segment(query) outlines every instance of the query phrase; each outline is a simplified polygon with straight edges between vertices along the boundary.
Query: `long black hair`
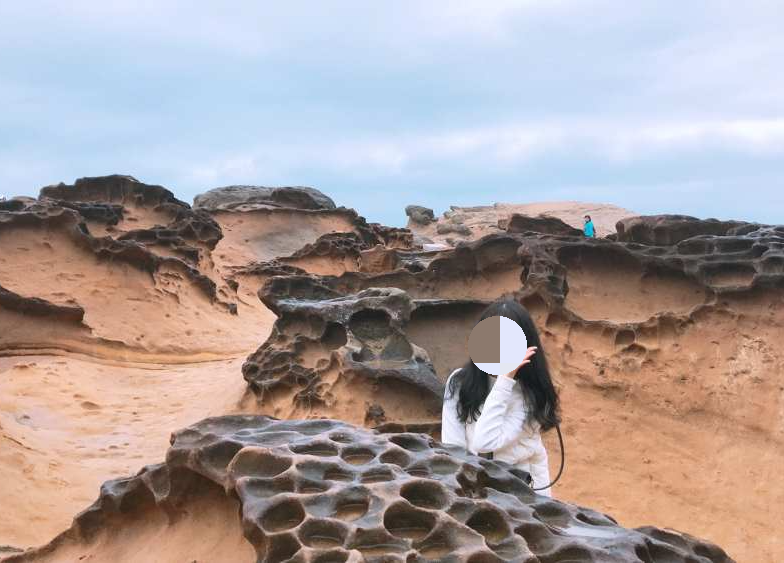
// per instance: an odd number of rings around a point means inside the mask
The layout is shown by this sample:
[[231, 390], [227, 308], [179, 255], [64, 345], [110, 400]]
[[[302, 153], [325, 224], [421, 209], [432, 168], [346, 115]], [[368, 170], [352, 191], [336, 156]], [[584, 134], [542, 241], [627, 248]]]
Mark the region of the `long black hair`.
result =
[[[528, 311], [515, 300], [506, 299], [497, 301], [489, 306], [482, 314], [480, 321], [495, 316], [503, 316], [516, 322], [524, 331], [529, 347], [534, 346], [538, 349], [529, 362], [518, 370], [514, 378], [521, 386], [529, 412], [529, 422], [531, 416], [538, 422], [542, 431], [550, 430], [560, 423], [560, 407], [558, 394], [552, 382], [545, 355], [538, 332]], [[464, 423], [477, 420], [489, 391], [489, 375], [481, 370], [470, 360], [451, 378], [448, 391], [453, 398], [457, 392], [457, 412], [459, 420]]]

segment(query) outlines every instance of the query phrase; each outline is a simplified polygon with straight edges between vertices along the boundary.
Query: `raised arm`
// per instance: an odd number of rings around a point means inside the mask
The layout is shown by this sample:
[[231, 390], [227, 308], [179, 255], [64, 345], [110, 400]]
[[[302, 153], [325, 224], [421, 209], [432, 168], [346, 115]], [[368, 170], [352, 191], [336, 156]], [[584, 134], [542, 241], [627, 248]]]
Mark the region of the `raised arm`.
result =
[[523, 429], [526, 413], [522, 407], [511, 412], [507, 412], [507, 406], [512, 397], [512, 393], [520, 392], [514, 389], [516, 380], [501, 375], [496, 381], [486, 399], [480, 416], [475, 427], [473, 437], [473, 446], [480, 453], [491, 452], [501, 449], [517, 440]]

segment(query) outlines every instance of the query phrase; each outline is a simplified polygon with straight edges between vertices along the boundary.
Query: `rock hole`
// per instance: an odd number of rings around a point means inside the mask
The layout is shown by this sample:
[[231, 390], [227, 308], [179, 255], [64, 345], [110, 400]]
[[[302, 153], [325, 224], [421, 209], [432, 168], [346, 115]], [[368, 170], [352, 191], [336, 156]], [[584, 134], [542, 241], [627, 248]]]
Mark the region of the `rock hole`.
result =
[[299, 525], [305, 519], [305, 512], [300, 502], [293, 499], [287, 499], [270, 508], [265, 512], [262, 518], [262, 527], [269, 532], [277, 532], [290, 529]]
[[431, 461], [431, 468], [434, 473], [440, 475], [451, 475], [456, 473], [459, 468], [459, 464], [447, 457], [434, 457]]
[[328, 442], [317, 442], [308, 444], [290, 446], [291, 451], [297, 454], [310, 455], [323, 457], [338, 456], [338, 449], [335, 444]]
[[348, 533], [347, 528], [341, 524], [337, 522], [325, 520], [309, 520], [302, 525], [299, 531], [299, 536], [301, 540], [306, 546], [318, 549], [328, 549], [342, 546]]
[[354, 477], [354, 474], [339, 467], [329, 467], [324, 473], [324, 479], [334, 481], [342, 481], [344, 482], [353, 481]]
[[400, 334], [395, 333], [389, 336], [389, 341], [380, 354], [381, 359], [390, 360], [408, 360], [413, 354], [413, 350], [409, 342]]
[[365, 484], [390, 481], [394, 479], [394, 475], [391, 470], [385, 467], [381, 467], [372, 469], [362, 474], [361, 482]]
[[332, 441], [340, 443], [353, 443], [353, 438], [349, 434], [343, 433], [332, 433], [329, 437]]
[[363, 465], [375, 458], [375, 454], [372, 450], [365, 448], [355, 447], [353, 448], [345, 448], [341, 454], [342, 459], [348, 463], [354, 465]]
[[386, 311], [377, 309], [366, 309], [354, 313], [351, 317], [348, 324], [351, 331], [358, 338], [363, 341], [384, 340], [389, 333], [390, 316]]
[[430, 509], [442, 509], [448, 504], [448, 496], [446, 491], [439, 483], [432, 481], [415, 481], [404, 484], [400, 491], [401, 496], [413, 505], [418, 507]]
[[419, 552], [421, 556], [430, 559], [440, 559], [449, 554], [452, 550], [447, 543], [442, 541], [443, 542], [437, 542], [429, 543], [420, 547]]
[[208, 466], [214, 471], [223, 473], [228, 465], [239, 451], [243, 449], [244, 444], [227, 441], [223, 441], [206, 447], [202, 451], [202, 455], [203, 463]]
[[255, 497], [267, 498], [279, 494], [290, 492], [294, 492], [295, 488], [294, 481], [290, 477], [286, 477], [275, 479], [267, 479], [251, 477], [244, 477], [241, 482], [241, 487], [248, 492], [250, 496]]
[[324, 345], [330, 350], [334, 350], [344, 346], [347, 342], [347, 334], [345, 329], [341, 324], [334, 322], [330, 322], [327, 326], [321, 340]]
[[429, 560], [440, 560], [450, 553], [454, 550], [454, 545], [455, 539], [459, 543], [460, 540], [455, 538], [454, 532], [447, 527], [442, 527], [440, 530], [435, 532], [428, 537], [418, 548], [419, 555]]
[[384, 515], [384, 526], [392, 535], [401, 538], [415, 540], [419, 540], [425, 537], [431, 532], [435, 525], [436, 520], [434, 514], [402, 504], [396, 504], [387, 509]]
[[341, 550], [331, 550], [333, 551], [328, 551], [317, 556], [313, 561], [315, 563], [344, 563], [348, 560], [349, 554], [347, 551]]
[[301, 479], [297, 484], [296, 491], [301, 494], [313, 494], [325, 492], [331, 488], [331, 484], [327, 482], [307, 479]]
[[367, 513], [369, 507], [369, 503], [367, 499], [353, 499], [349, 498], [340, 501], [336, 504], [334, 517], [342, 521], [353, 521], [359, 519]]
[[405, 470], [410, 475], [414, 477], [427, 478], [431, 477], [431, 472], [429, 468], [423, 465], [419, 465], [410, 467]]
[[581, 522], [592, 525], [597, 526], [605, 526], [612, 525], [614, 522], [600, 515], [598, 517], [584, 513], [579, 510], [575, 516], [575, 519]]
[[270, 452], [267, 448], [255, 447], [246, 447], [239, 451], [232, 461], [228, 469], [231, 474], [236, 477], [246, 475], [256, 477], [274, 477], [285, 471], [291, 466], [292, 462], [290, 458], [277, 456]]
[[339, 481], [353, 481], [354, 475], [350, 472], [337, 464], [318, 461], [308, 461], [297, 464], [297, 468], [303, 481], [318, 482], [326, 480]]
[[399, 561], [394, 555], [403, 553], [409, 549], [409, 543], [401, 539], [390, 535], [387, 531], [382, 528], [369, 529], [361, 528], [357, 528], [355, 539], [348, 548], [359, 550], [363, 556], [363, 561], [372, 557], [374, 561], [376, 557], [380, 557], [382, 562], [391, 561]]
[[295, 537], [290, 534], [284, 534], [272, 537], [268, 546], [266, 556], [263, 561], [276, 562], [281, 562], [290, 559], [301, 548], [300, 544]]
[[571, 520], [571, 516], [568, 510], [561, 505], [555, 502], [545, 502], [535, 506], [533, 516], [544, 523], [560, 527], [565, 527], [569, 525]]
[[537, 553], [545, 552], [549, 550], [551, 539], [554, 535], [545, 525], [535, 521], [531, 521], [523, 523], [515, 529], [515, 533], [521, 536], [525, 541], [532, 552]]
[[424, 438], [410, 434], [398, 434], [390, 436], [389, 440], [404, 449], [415, 452], [424, 451], [430, 449], [430, 446]]
[[489, 508], [481, 508], [474, 513], [465, 524], [483, 536], [484, 536], [487, 543], [498, 543], [509, 535], [509, 528], [504, 517], [499, 511]]
[[381, 454], [380, 458], [379, 458], [382, 463], [388, 463], [404, 467], [409, 464], [411, 460], [404, 450], [400, 449], [390, 449]]
[[624, 347], [632, 344], [635, 340], [635, 335], [634, 331], [630, 330], [621, 330], [616, 334], [615, 341], [615, 345], [620, 347]]

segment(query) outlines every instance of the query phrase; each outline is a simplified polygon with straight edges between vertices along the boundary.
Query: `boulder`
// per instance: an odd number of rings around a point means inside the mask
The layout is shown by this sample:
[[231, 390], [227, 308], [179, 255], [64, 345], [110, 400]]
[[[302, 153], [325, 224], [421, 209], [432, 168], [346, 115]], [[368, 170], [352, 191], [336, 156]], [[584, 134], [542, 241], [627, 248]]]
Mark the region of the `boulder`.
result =
[[416, 205], [408, 205], [405, 209], [406, 214], [413, 223], [420, 225], [427, 225], [435, 221], [434, 211], [432, 209]]
[[[720, 547], [689, 535], [652, 527], [624, 528], [608, 515], [539, 495], [527, 485], [528, 474], [505, 463], [487, 460], [454, 446], [444, 446], [426, 435], [408, 432], [382, 434], [334, 420], [276, 420], [268, 417], [237, 415], [209, 418], [173, 434], [165, 462], [143, 468], [136, 476], [105, 482], [95, 503], [75, 517], [72, 527], [42, 548], [10, 556], [7, 562], [36, 562], [46, 555], [58, 560], [75, 551], [98, 561], [126, 545], [135, 523], [143, 521], [168, 541], [167, 550], [188, 550], [183, 531], [168, 539], [166, 526], [188, 526], [190, 511], [217, 511], [223, 550], [212, 556], [224, 561], [245, 560], [253, 551], [257, 561], [419, 563], [436, 560], [458, 562], [503, 561], [601, 561], [607, 563], [646, 561], [725, 563], [732, 561]], [[374, 405], [370, 414], [383, 419], [383, 410]], [[236, 522], [223, 522], [225, 514], [235, 514]]]
[[194, 207], [210, 211], [230, 210], [238, 208], [271, 207], [278, 207], [313, 210], [324, 209], [336, 209], [335, 204], [333, 200], [315, 188], [298, 186], [292, 187], [270, 187], [243, 185], [230, 186], [215, 188], [199, 195], [194, 198]]
[[541, 216], [534, 217], [516, 213], [511, 215], [507, 221], [499, 220], [499, 227], [511, 233], [522, 233], [529, 232], [568, 236], [582, 236], [583, 232], [579, 229], [575, 228], [558, 218], [549, 216]]

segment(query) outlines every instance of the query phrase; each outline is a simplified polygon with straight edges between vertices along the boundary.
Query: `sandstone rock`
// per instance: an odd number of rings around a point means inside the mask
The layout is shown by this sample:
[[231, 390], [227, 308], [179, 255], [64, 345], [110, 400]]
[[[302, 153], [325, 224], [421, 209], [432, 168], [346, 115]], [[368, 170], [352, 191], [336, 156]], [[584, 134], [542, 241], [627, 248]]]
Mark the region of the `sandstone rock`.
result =
[[77, 211], [57, 205], [46, 203], [24, 211], [12, 212], [0, 212], [0, 231], [18, 228], [44, 228], [62, 233], [77, 245], [90, 251], [100, 260], [123, 262], [143, 271], [152, 273], [166, 266], [177, 270], [205, 293], [211, 300], [220, 301], [217, 297], [215, 283], [197, 269], [174, 257], [160, 256], [152, 252], [145, 246], [133, 240], [117, 240], [108, 236], [96, 237], [90, 234], [85, 227], [81, 216]]
[[742, 221], [721, 221], [714, 219], [708, 219], [702, 220], [694, 217], [682, 215], [651, 215], [631, 217], [620, 220], [616, 225], [617, 235], [617, 240], [623, 242], [633, 242], [650, 245], [673, 245], [690, 238], [701, 235], [707, 235], [720, 236], [736, 234], [743, 234], [758, 227]]
[[316, 256], [337, 259], [347, 257], [355, 260], [359, 260], [360, 252], [368, 246], [357, 233], [328, 233], [321, 236], [313, 243], [306, 244], [301, 248], [292, 254], [289, 258], [307, 258]]
[[[33, 211], [50, 207], [54, 209], [62, 208], [75, 210], [89, 225], [88, 230], [96, 223], [107, 227], [105, 233], [118, 240], [135, 241], [154, 251], [155, 247], [170, 248], [179, 256], [194, 264], [201, 258], [200, 248], [212, 250], [223, 236], [219, 225], [204, 211], [194, 211], [185, 203], [176, 199], [170, 191], [160, 186], [144, 184], [130, 176], [112, 175], [79, 179], [71, 186], [62, 183], [43, 188], [39, 200], [27, 205], [27, 209]], [[135, 226], [139, 218], [134, 216], [130, 229], [118, 229], [117, 225], [125, 220], [130, 207], [149, 211], [158, 220], [164, 218], [164, 223], [142, 228]]]
[[436, 232], [440, 235], [444, 235], [452, 233], [457, 234], [463, 236], [471, 236], [471, 229], [467, 226], [463, 224], [454, 222], [446, 222], [444, 223], [439, 223], [436, 227]]
[[503, 229], [511, 233], [522, 233], [529, 232], [569, 236], [583, 236], [582, 231], [570, 226], [560, 219], [556, 217], [542, 216], [533, 217], [515, 213], [507, 220], [499, 220], [499, 228]]
[[[379, 434], [333, 420], [282, 421], [260, 416], [211, 417], [173, 434], [165, 463], [144, 467], [136, 476], [106, 482], [97, 501], [77, 516], [71, 528], [40, 549], [9, 557], [8, 562], [40, 561], [48, 556], [61, 558], [76, 546], [84, 556], [98, 560], [124, 546], [123, 531], [135, 521], [172, 522], [183, 520], [198, 498], [207, 496], [216, 500], [202, 510], [219, 510], [220, 495], [238, 500], [242, 535], [252, 547], [258, 562], [422, 562], [436, 560], [460, 562], [499, 561], [598, 561], [607, 562], [650, 561], [723, 563], [732, 561], [720, 547], [685, 534], [648, 527], [629, 529], [619, 526], [614, 519], [598, 512], [537, 495], [526, 485], [527, 473], [503, 463], [485, 460], [456, 447], [441, 445], [425, 435], [412, 433]], [[241, 547], [233, 547], [237, 552], [219, 554], [223, 560], [239, 560]], [[180, 555], [190, 560], [187, 544], [180, 547]], [[227, 529], [239, 535], [239, 525]]]
[[335, 202], [318, 190], [310, 187], [269, 187], [242, 185], [236, 185], [212, 189], [194, 198], [194, 208], [200, 208], [208, 211], [229, 210], [238, 208], [269, 207], [284, 207], [300, 209], [336, 209]]
[[45, 187], [41, 189], [39, 198], [46, 198], [58, 201], [74, 202], [133, 203], [142, 206], [153, 206], [163, 204], [172, 204], [182, 207], [189, 207], [185, 203], [176, 199], [172, 192], [160, 186], [144, 184], [131, 176], [121, 175], [110, 175], [97, 177], [88, 177], [77, 179], [73, 185], [59, 184]]
[[[688, 285], [693, 284], [693, 291], [705, 291], [709, 294], [735, 293], [761, 288], [779, 288], [784, 286], [784, 227], [764, 227], [745, 235], [725, 236], [703, 235], [681, 240], [676, 245], [660, 246], [616, 242], [608, 240], [590, 241], [578, 238], [549, 236], [527, 237], [521, 246], [519, 251], [524, 267], [525, 294], [536, 292], [547, 301], [564, 302], [570, 290], [569, 275], [587, 264], [597, 268], [627, 272], [632, 276], [647, 278], [654, 276], [660, 279], [682, 282], [684, 292], [688, 290]], [[708, 300], [703, 296], [698, 303]]]
[[[313, 300], [281, 292], [274, 279], [264, 289], [263, 301], [279, 316], [270, 337], [243, 365], [243, 375], [263, 405], [268, 397], [280, 397], [284, 391], [291, 394], [291, 402], [311, 410], [314, 405], [323, 405], [325, 409], [340, 408], [334, 404], [338, 394], [336, 388], [344, 381], [349, 382], [354, 402], [363, 400], [381, 405], [391, 420], [400, 420], [402, 412], [392, 406], [409, 390], [419, 396], [418, 402], [407, 406], [406, 420], [424, 419], [438, 415], [443, 388], [425, 351], [408, 340], [403, 329], [415, 305], [405, 292], [397, 288], [367, 289], [353, 295]], [[365, 413], [355, 411], [343, 416], [356, 418]], [[387, 384], [393, 387], [384, 392]]]
[[370, 273], [379, 273], [390, 272], [398, 268], [401, 262], [398, 253], [394, 250], [381, 245], [378, 245], [372, 249], [360, 252], [360, 271]]
[[368, 226], [384, 244], [387, 248], [402, 249], [411, 249], [414, 245], [414, 234], [407, 228], [390, 227], [374, 223], [369, 223]]
[[12, 311], [28, 316], [41, 317], [47, 317], [53, 320], [58, 320], [76, 324], [81, 324], [84, 317], [84, 309], [77, 305], [61, 305], [52, 303], [43, 299], [32, 297], [25, 297], [0, 286], [0, 307]]
[[406, 214], [412, 222], [421, 225], [427, 225], [435, 220], [434, 216], [434, 212], [432, 209], [416, 205], [410, 205], [405, 208]]

